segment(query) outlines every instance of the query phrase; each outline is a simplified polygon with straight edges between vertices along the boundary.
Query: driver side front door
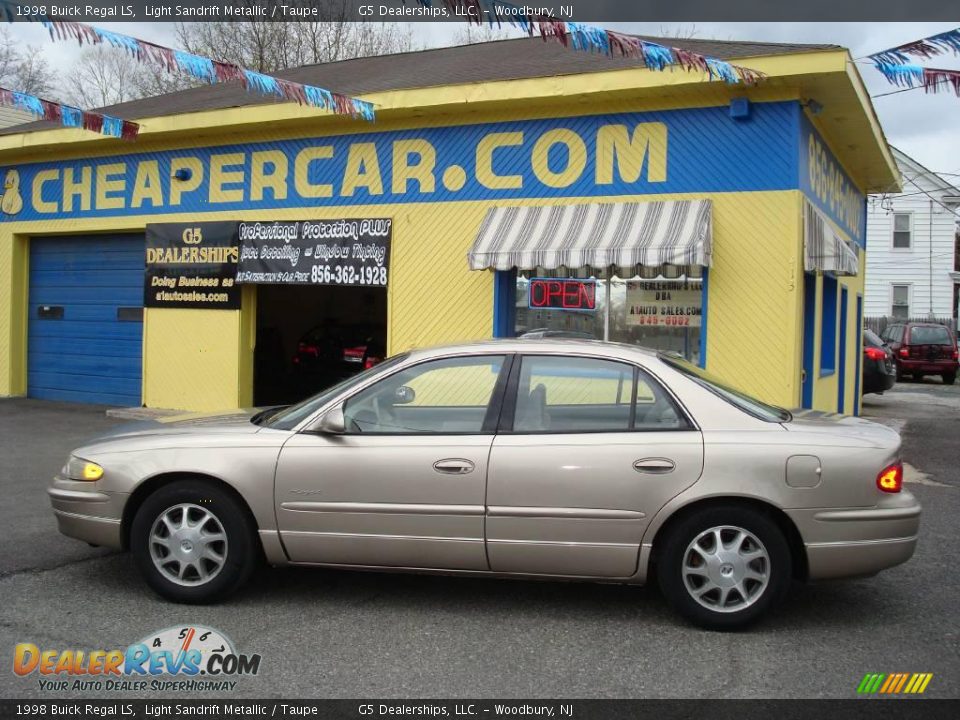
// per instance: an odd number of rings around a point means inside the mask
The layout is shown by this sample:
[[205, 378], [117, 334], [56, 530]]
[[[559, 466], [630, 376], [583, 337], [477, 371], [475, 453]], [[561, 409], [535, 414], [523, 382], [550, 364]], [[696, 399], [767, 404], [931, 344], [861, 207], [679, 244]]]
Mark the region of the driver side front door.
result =
[[440, 569], [488, 570], [484, 539], [484, 520], [487, 467], [502, 390], [506, 383], [507, 357], [502, 354], [434, 359], [401, 370], [357, 393], [344, 403], [345, 435], [300, 433], [286, 443], [279, 456], [276, 477], [276, 508], [281, 538], [291, 559], [296, 562]]

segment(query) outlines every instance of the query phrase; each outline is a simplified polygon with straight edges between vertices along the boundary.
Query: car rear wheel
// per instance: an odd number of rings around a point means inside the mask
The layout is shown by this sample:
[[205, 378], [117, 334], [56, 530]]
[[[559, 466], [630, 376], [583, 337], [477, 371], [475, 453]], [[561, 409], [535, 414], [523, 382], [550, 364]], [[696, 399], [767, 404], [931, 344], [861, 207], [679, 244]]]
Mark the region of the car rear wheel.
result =
[[782, 531], [768, 516], [749, 507], [730, 505], [703, 509], [682, 520], [670, 529], [658, 554], [657, 575], [662, 590], [673, 607], [690, 621], [704, 628], [716, 630], [733, 630], [755, 622], [783, 597], [792, 578], [790, 550]]
[[198, 480], [185, 480], [166, 485], [149, 496], [137, 511], [131, 529], [131, 548], [140, 571], [148, 585], [158, 594], [171, 601], [202, 604], [222, 599], [237, 589], [248, 579], [256, 564], [258, 556], [255, 529], [246, 511], [236, 499], [221, 487]]
[[947, 385], [952, 385], [956, 382], [957, 372], [953, 372], [951, 373], [944, 373], [942, 376], [943, 383]]

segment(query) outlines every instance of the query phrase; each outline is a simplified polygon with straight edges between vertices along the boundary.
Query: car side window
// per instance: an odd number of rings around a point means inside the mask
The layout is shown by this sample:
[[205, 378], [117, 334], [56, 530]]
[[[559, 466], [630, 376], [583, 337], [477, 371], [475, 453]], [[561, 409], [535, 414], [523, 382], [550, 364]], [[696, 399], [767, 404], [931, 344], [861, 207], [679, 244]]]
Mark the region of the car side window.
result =
[[624, 432], [632, 430], [685, 429], [688, 425], [679, 410], [658, 384], [641, 371], [625, 363], [600, 359], [550, 356], [527, 356], [522, 359], [517, 384], [513, 428], [514, 433]]
[[385, 378], [351, 397], [344, 405], [345, 426], [348, 434], [474, 434], [483, 432], [484, 421], [505, 359], [504, 355], [485, 355], [480, 356], [440, 359], [426, 362], [407, 368]]

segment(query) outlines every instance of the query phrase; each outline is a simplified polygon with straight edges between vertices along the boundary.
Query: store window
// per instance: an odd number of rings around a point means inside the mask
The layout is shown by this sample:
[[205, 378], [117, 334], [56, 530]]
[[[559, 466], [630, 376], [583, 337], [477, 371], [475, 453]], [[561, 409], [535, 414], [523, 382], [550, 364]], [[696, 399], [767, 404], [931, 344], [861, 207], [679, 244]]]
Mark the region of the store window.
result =
[[701, 336], [703, 321], [704, 278], [681, 275], [675, 278], [612, 275], [609, 279], [602, 273], [569, 272], [567, 277], [559, 277], [563, 272], [539, 270], [519, 272], [516, 281], [514, 332], [517, 336], [592, 338], [633, 344], [657, 350], [674, 352], [696, 364], [701, 363]]
[[895, 285], [891, 286], [892, 305], [891, 310], [892, 317], [899, 319], [908, 319], [910, 315], [909, 290], [909, 285]]
[[912, 217], [910, 213], [895, 213], [893, 216], [893, 249], [909, 249], [911, 246], [911, 237]]

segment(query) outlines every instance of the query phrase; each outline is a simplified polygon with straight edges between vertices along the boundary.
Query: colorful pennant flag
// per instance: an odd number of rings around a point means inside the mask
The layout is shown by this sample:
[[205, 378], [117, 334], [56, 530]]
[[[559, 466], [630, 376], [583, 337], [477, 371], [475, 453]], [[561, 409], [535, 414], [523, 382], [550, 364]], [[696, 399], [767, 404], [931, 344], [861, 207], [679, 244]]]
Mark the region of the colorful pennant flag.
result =
[[913, 64], [900, 64], [878, 63], [874, 67], [883, 74], [890, 83], [906, 89], [918, 87], [923, 87], [925, 92], [934, 94], [944, 90], [952, 89], [956, 95], [960, 98], [960, 70], [937, 68], [929, 68]]
[[65, 127], [79, 128], [126, 140], [134, 140], [138, 135], [140, 126], [135, 122], [108, 115], [82, 110], [75, 107], [44, 99], [31, 94], [15, 91], [0, 87], [0, 105], [17, 108], [29, 112], [40, 119], [59, 123]]
[[[678, 66], [687, 71], [704, 72], [710, 80], [719, 79], [729, 83], [756, 84], [765, 77], [763, 73], [684, 49], [646, 41], [637, 36], [625, 34], [587, 24], [560, 20], [551, 16], [529, 14], [529, 8], [498, 0], [442, 0], [448, 9], [471, 22], [482, 24], [484, 16], [492, 26], [494, 21], [499, 25], [506, 23], [521, 30], [532, 37], [537, 31], [544, 41], [553, 40], [573, 49], [641, 60], [648, 69], [660, 71]], [[422, 5], [430, 8], [434, 0], [415, 0]]]
[[[376, 119], [372, 103], [314, 86], [281, 79], [226, 63], [163, 46], [120, 33], [78, 22], [56, 21], [44, 16], [37, 16], [54, 41], [75, 40], [80, 44], [102, 44], [123, 50], [142, 63], [157, 66], [168, 72], [179, 72], [209, 84], [237, 81], [243, 84], [246, 90], [321, 109], [370, 121]], [[19, 3], [8, 0], [0, 0], [0, 12], [9, 22], [13, 21], [14, 9]]]
[[952, 30], [879, 52], [868, 56], [876, 65], [906, 65], [911, 64], [911, 59], [917, 57], [925, 59], [929, 59], [951, 51], [956, 55], [960, 55], [960, 27]]

